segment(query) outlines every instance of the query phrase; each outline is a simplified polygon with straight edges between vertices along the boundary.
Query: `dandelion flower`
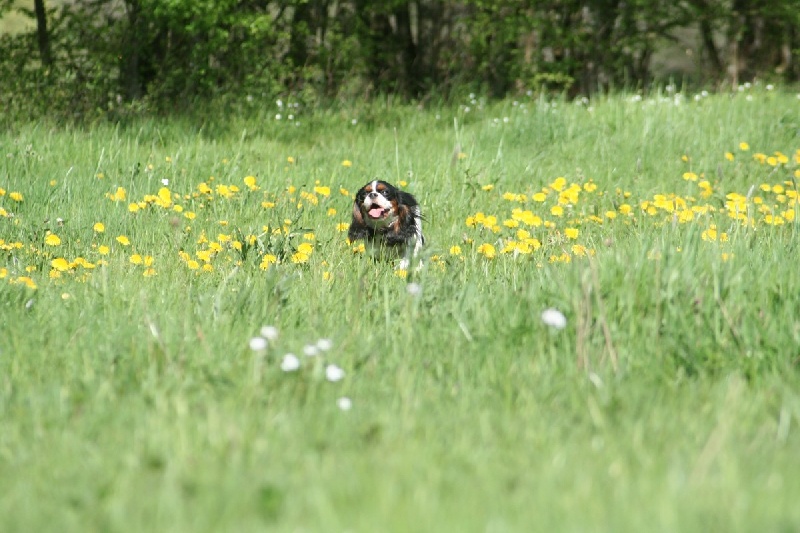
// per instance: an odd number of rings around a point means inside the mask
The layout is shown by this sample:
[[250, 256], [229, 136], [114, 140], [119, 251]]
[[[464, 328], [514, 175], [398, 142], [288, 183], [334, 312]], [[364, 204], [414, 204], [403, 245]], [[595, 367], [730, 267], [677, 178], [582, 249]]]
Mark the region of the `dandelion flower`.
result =
[[299, 359], [295, 355], [291, 353], [287, 353], [283, 358], [280, 367], [284, 372], [292, 372], [298, 370], [301, 364]]
[[334, 364], [330, 364], [326, 366], [325, 373], [326, 379], [331, 382], [337, 382], [341, 380], [346, 376], [344, 370]]
[[277, 339], [279, 334], [278, 330], [275, 326], [267, 325], [261, 328], [260, 331], [261, 336], [270, 341], [273, 341]]
[[485, 256], [486, 258], [491, 259], [496, 256], [496, 248], [490, 243], [484, 243], [477, 248], [477, 252]]
[[45, 240], [45, 244], [49, 246], [58, 246], [62, 243], [61, 239], [56, 235], [54, 234], [50, 234], [46, 236]]
[[51, 267], [57, 271], [62, 272], [69, 270], [70, 268], [69, 262], [64, 258], [56, 258], [51, 261]]
[[748, 151], [750, 148], [749, 144], [745, 142], [740, 142], [739, 145], [739, 149], [742, 151]]
[[337, 400], [337, 406], [340, 410], [345, 411], [349, 411], [352, 407], [352, 402], [350, 398], [346, 397], [342, 397]]
[[409, 283], [406, 287], [407, 293], [412, 296], [417, 296], [422, 293], [421, 292], [422, 290], [421, 285], [415, 282], [411, 282], [413, 283]]
[[268, 345], [267, 339], [258, 336], [250, 339], [249, 344], [250, 349], [254, 351], [261, 351], [266, 349]]
[[561, 330], [565, 328], [567, 324], [567, 320], [564, 314], [556, 308], [548, 308], [543, 311], [541, 315], [541, 319], [544, 324], [555, 329]]
[[93, 225], [93, 231], [97, 233], [102, 233], [105, 231], [105, 227], [103, 223], [102, 222], [98, 222]]
[[348, 167], [346, 168], [352, 167], [352, 161], [348, 160], [343, 160], [341, 164], [344, 167]]
[[126, 235], [121, 235], [116, 238], [117, 242], [124, 246], [126, 246], [130, 245], [130, 242]]

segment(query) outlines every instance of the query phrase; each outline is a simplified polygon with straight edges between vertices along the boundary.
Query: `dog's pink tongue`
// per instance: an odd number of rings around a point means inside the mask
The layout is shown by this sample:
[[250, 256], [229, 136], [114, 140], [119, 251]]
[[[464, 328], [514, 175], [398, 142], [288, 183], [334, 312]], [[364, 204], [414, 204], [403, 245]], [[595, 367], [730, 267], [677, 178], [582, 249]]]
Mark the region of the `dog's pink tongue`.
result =
[[379, 207], [372, 207], [368, 212], [369, 216], [372, 218], [379, 218], [381, 217], [383, 213], [383, 209]]

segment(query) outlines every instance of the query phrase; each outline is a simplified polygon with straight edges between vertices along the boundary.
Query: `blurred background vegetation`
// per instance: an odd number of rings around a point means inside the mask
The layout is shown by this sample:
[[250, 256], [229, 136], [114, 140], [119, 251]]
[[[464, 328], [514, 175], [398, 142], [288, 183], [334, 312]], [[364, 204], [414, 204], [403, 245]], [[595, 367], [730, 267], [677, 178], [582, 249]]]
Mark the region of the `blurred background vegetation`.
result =
[[47, 116], [60, 120], [113, 119], [144, 113], [204, 112], [210, 109], [249, 112], [283, 96], [310, 106], [326, 102], [368, 100], [380, 96], [423, 104], [457, 99], [470, 92], [497, 98], [522, 93], [559, 93], [572, 97], [622, 89], [646, 92], [668, 81], [715, 90], [732, 89], [747, 81], [796, 82], [800, 76], [800, 0], [451, 0], [302, 0], [280, 1], [256, 0], [0, 0], [0, 106], [9, 120]]

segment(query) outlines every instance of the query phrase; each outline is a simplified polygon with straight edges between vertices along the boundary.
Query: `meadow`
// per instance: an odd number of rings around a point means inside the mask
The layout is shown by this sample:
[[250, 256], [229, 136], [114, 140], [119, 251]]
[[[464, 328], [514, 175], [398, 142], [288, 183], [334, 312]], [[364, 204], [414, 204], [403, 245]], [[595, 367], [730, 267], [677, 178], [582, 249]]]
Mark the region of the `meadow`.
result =
[[[380, 102], [313, 111], [291, 102], [253, 102], [250, 116], [216, 116], [208, 120], [154, 119], [79, 127], [37, 123], [12, 125], [0, 137], [0, 531], [768, 531], [800, 530], [800, 326], [797, 182], [800, 177], [800, 94], [770, 87], [748, 86], [733, 94], [623, 94], [573, 102], [530, 98], [487, 103], [478, 98], [431, 109]], [[377, 176], [414, 193], [422, 205], [427, 242], [419, 271], [372, 260], [345, 237], [355, 190]]]

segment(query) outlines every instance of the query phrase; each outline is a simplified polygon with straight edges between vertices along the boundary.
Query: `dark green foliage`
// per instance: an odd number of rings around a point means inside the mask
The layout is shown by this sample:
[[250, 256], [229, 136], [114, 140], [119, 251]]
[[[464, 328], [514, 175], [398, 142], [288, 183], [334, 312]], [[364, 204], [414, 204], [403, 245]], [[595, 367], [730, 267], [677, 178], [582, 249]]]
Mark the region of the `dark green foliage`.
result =
[[[296, 0], [284, 1], [96, 0], [58, 3], [36, 0], [33, 9], [21, 10], [37, 24], [29, 33], [0, 36], [0, 102], [7, 118], [49, 115], [72, 120], [101, 117], [117, 120], [142, 111], [168, 112], [204, 109], [210, 100], [229, 110], [262, 107], [279, 95], [292, 94], [306, 102], [394, 94], [403, 99], [451, 98], [471, 91], [495, 97], [526, 91], [587, 95], [617, 87], [647, 88], [655, 81], [675, 76], [708, 86], [730, 86], [762, 76], [794, 82], [800, 73], [796, 58], [800, 42], [800, 0], [763, 3], [752, 0], [684, 0], [677, 2], [666, 0], [467, 0], [440, 2], [432, 0]], [[14, 3], [2, 1], [0, 14]]]

